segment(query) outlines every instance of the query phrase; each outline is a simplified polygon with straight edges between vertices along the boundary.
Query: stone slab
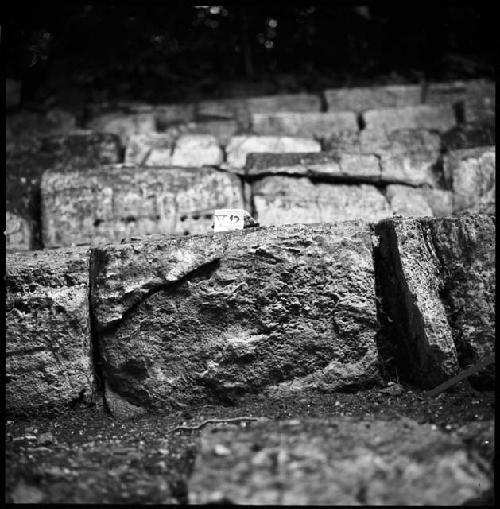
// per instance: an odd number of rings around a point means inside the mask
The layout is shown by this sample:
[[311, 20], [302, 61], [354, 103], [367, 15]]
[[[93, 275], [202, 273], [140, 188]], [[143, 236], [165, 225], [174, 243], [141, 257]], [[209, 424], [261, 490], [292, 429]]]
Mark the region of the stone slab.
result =
[[271, 385], [315, 373], [318, 378], [338, 388], [339, 382], [328, 368], [331, 362], [342, 362], [347, 369], [365, 358], [371, 359], [359, 379], [367, 387], [378, 381], [375, 336], [377, 330], [370, 229], [360, 221], [339, 224], [308, 225], [274, 228], [250, 228], [245, 230], [182, 238], [166, 238], [127, 244], [102, 246], [93, 250], [91, 264], [92, 298], [105, 376], [109, 390], [137, 406], [161, 408], [172, 407], [172, 398], [179, 402], [230, 401], [245, 392], [259, 392]]
[[315, 140], [307, 138], [260, 136], [233, 136], [226, 147], [227, 163], [230, 167], [241, 168], [245, 167], [247, 154], [252, 153], [305, 153], [307, 152], [312, 153], [321, 152], [321, 145]]
[[176, 166], [191, 167], [195, 167], [217, 165], [221, 164], [223, 160], [223, 152], [214, 136], [207, 134], [190, 134], [181, 136], [176, 142], [172, 155], [172, 165]]
[[[381, 317], [385, 340], [403, 370], [399, 376], [428, 388], [438, 385], [472, 363], [494, 352], [494, 237], [495, 225], [493, 216], [473, 215], [456, 217], [436, 218], [389, 219], [375, 224], [375, 233], [380, 237], [374, 256], [380, 280], [381, 304], [388, 318]], [[490, 371], [478, 376], [478, 383], [491, 386], [494, 376]]]
[[117, 166], [71, 173], [45, 172], [42, 181], [42, 233], [44, 246], [60, 246], [82, 243], [94, 244], [106, 242], [118, 242], [127, 237], [135, 237], [157, 233], [166, 234], [189, 234], [209, 231], [212, 224], [213, 208], [243, 208], [240, 180], [232, 174], [207, 168], [142, 168]]
[[89, 258], [88, 247], [57, 250], [35, 251], [23, 253], [7, 254], [5, 283], [6, 287], [6, 407], [8, 414], [17, 415], [34, 413], [43, 414], [66, 408], [71, 402], [80, 398], [81, 402], [90, 401], [94, 396], [93, 369], [91, 365], [91, 346], [89, 316]]
[[371, 109], [386, 108], [399, 108], [420, 105], [422, 97], [422, 90], [420, 85], [390, 85], [390, 86], [356, 87], [332, 89], [328, 89], [323, 92], [328, 106], [328, 111], [342, 111], [349, 110], [358, 113]]
[[294, 178], [279, 176], [269, 176], [255, 182], [253, 190], [256, 218], [262, 226], [272, 225], [300, 223], [328, 222], [355, 219], [376, 220], [392, 215], [392, 210], [383, 194], [374, 185], [362, 184], [344, 184], [314, 183], [308, 178]]
[[404, 216], [433, 216], [440, 217], [453, 215], [453, 193], [445, 190], [424, 188], [416, 188], [408, 186], [391, 184], [386, 187], [386, 195], [394, 214]]
[[297, 505], [304, 506], [369, 505], [463, 505], [493, 489], [493, 469], [491, 464], [485, 469], [481, 461], [470, 457], [466, 443], [457, 436], [442, 432], [429, 424], [419, 424], [409, 419], [390, 421], [340, 419], [278, 421], [250, 423], [244, 428], [235, 426], [219, 429], [214, 426], [202, 432], [200, 447], [188, 488], [189, 504]]
[[454, 192], [454, 202], [453, 206], [454, 212], [460, 212], [474, 207], [485, 197], [495, 203], [495, 147], [482, 147], [480, 148], [451, 151], [444, 157], [444, 173], [446, 177], [452, 184], [452, 188]]

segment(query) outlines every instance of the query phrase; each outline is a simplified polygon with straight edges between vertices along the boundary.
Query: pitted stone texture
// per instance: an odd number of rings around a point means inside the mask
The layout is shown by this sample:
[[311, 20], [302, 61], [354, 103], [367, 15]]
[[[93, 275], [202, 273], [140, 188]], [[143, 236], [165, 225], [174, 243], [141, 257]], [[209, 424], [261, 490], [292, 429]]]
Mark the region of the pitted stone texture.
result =
[[[308, 506], [319, 505], [461, 505], [493, 490], [493, 468], [490, 463], [485, 469], [484, 460], [471, 454], [465, 442], [455, 435], [444, 433], [429, 424], [420, 424], [408, 419], [396, 421], [378, 421], [341, 418], [333, 419], [250, 423], [243, 429], [237, 426], [218, 429], [213, 426], [202, 432], [200, 448], [188, 486], [189, 504], [300, 505]], [[494, 440], [492, 430], [487, 436], [489, 440]]]
[[5, 233], [6, 237], [6, 248], [7, 252], [18, 251], [23, 251], [32, 249], [34, 246], [34, 241], [33, 237], [35, 225], [30, 222], [30, 220], [25, 217], [20, 216], [7, 210], [6, 213], [6, 229]]
[[356, 139], [359, 130], [356, 115], [352, 112], [349, 111], [345, 112], [321, 113], [292, 113], [288, 112], [278, 113], [258, 113], [252, 115], [252, 128], [255, 133], [261, 135], [274, 135], [304, 137], [309, 137], [317, 139], [333, 138], [340, 139]]
[[424, 103], [435, 105], [449, 104], [452, 105], [463, 102], [466, 96], [466, 82], [462, 81], [454, 81], [456, 82], [429, 83], [426, 88], [424, 94]]
[[495, 147], [484, 147], [473, 149], [467, 149], [452, 151], [444, 158], [444, 170], [446, 178], [452, 182], [452, 188], [454, 192], [454, 202], [453, 206], [454, 212], [458, 212], [471, 209], [485, 201], [495, 203]]
[[89, 296], [88, 281], [89, 277], [88, 248], [75, 248], [63, 250], [34, 251], [7, 255], [6, 272], [6, 407], [9, 414], [49, 413], [54, 410], [63, 408], [78, 398], [83, 402], [93, 397], [93, 368], [91, 364], [91, 350], [89, 320]]
[[422, 151], [424, 152], [406, 153], [379, 152], [382, 179], [386, 180], [393, 181], [415, 185], [423, 185], [436, 186], [438, 178], [437, 169], [435, 175], [434, 171], [437, 161], [437, 157], [435, 153]]
[[180, 103], [174, 104], [158, 105], [154, 107], [154, 113], [156, 120], [158, 131], [162, 131], [172, 125], [176, 125], [180, 123], [187, 123], [195, 120], [195, 113], [196, 105], [193, 103]]
[[361, 131], [359, 136], [360, 142], [360, 149], [362, 153], [381, 153], [386, 152], [392, 154], [403, 154], [422, 153], [422, 152], [434, 154], [436, 159], [439, 155], [441, 146], [441, 139], [438, 133], [432, 132], [427, 129], [415, 129], [400, 129], [393, 131], [387, 132], [379, 130], [369, 129]]
[[465, 122], [477, 122], [486, 121], [494, 124], [495, 116], [495, 82], [484, 80], [470, 80], [466, 86], [466, 96], [464, 108]]
[[29, 143], [23, 144], [22, 150], [17, 150], [9, 153], [6, 161], [6, 210], [11, 214], [10, 218], [17, 216], [24, 226], [20, 230], [25, 231], [26, 224], [29, 228], [29, 241], [22, 241], [21, 236], [10, 236], [8, 242], [9, 249], [25, 249], [28, 244], [30, 249], [39, 249], [41, 245], [39, 226], [40, 216], [40, 179], [43, 172], [48, 169], [54, 169], [67, 172], [77, 169], [84, 170], [100, 164], [106, 164], [118, 161], [120, 156], [120, 145], [119, 140], [115, 135], [98, 133], [87, 131], [73, 131], [65, 136], [55, 136], [38, 139], [37, 143]]
[[303, 138], [260, 136], [233, 136], [230, 140], [226, 148], [227, 158], [227, 162], [230, 167], [241, 168], [245, 167], [247, 154], [252, 153], [314, 153], [322, 151], [319, 143], [313, 139]]
[[477, 123], [463, 123], [442, 134], [441, 141], [442, 149], [446, 151], [462, 149], [482, 147], [495, 145], [495, 125], [491, 122], [479, 122]]
[[101, 115], [94, 118], [87, 124], [89, 128], [99, 132], [105, 132], [115, 134], [120, 137], [123, 146], [127, 145], [129, 137], [134, 134], [144, 134], [151, 133], [156, 131], [156, 121], [154, 113], [152, 111], [143, 113], [134, 113], [112, 112]]
[[339, 180], [349, 177], [356, 179], [367, 179], [378, 180], [382, 174], [377, 156], [346, 153], [340, 155], [334, 152], [327, 153], [321, 152], [319, 153], [296, 153], [274, 154], [270, 153], [250, 154], [247, 157], [246, 174], [252, 176], [270, 174], [281, 174], [313, 176], [319, 179], [323, 177], [339, 177]]
[[349, 110], [358, 113], [371, 109], [388, 108], [400, 108], [408, 106], [415, 106], [421, 104], [422, 91], [420, 85], [390, 85], [392, 86], [342, 88], [325, 90], [324, 93], [328, 106], [328, 111], [342, 111]]
[[[429, 388], [439, 384], [457, 373], [460, 367], [464, 368], [494, 352], [494, 230], [494, 217], [477, 215], [442, 218], [392, 219], [378, 223], [374, 228], [379, 240], [375, 254], [383, 308], [388, 318], [382, 317], [384, 337], [398, 361], [401, 376], [413, 382]], [[478, 384], [489, 385], [494, 377], [490, 370], [481, 374], [476, 380]]]
[[402, 185], [389, 185], [386, 189], [386, 196], [395, 215], [407, 216], [434, 216], [439, 217], [452, 215], [453, 192], [426, 188], [418, 188]]
[[209, 231], [212, 224], [211, 216], [214, 208], [242, 208], [241, 186], [238, 178], [228, 173], [206, 168], [143, 168], [108, 167], [72, 173], [46, 172], [42, 180], [42, 226], [44, 246], [56, 246], [82, 243], [95, 244], [105, 242], [118, 242], [128, 236], [139, 236], [157, 233], [169, 234], [197, 233]]
[[182, 135], [177, 141], [172, 156], [172, 163], [174, 166], [195, 167], [215, 165], [219, 165], [223, 160], [223, 154], [221, 149], [218, 144], [217, 139], [213, 136], [200, 134]]
[[[370, 229], [360, 221], [337, 224], [252, 229], [185, 238], [173, 238], [141, 243], [104, 246], [93, 250], [91, 263], [92, 299], [107, 384], [129, 402], [142, 406], [167, 407], [172, 397], [180, 402], [225, 401], [245, 392], [258, 392], [278, 383], [316, 373], [319, 379], [338, 387], [334, 371], [320, 372], [334, 361], [344, 364], [346, 370], [366, 357], [376, 357], [375, 335], [377, 330]], [[377, 382], [378, 374], [374, 363], [367, 363], [367, 368], [355, 382], [368, 386]]]
[[171, 153], [173, 145], [173, 141], [171, 137], [162, 133], [150, 133], [146, 134], [134, 134], [129, 137], [125, 154], [125, 164], [129, 165], [144, 166], [169, 166], [171, 163]]
[[319, 183], [313, 183], [309, 178], [294, 178], [278, 176], [268, 176], [254, 183], [254, 203], [257, 219], [261, 225], [273, 225], [299, 223], [307, 223], [326, 222], [355, 219], [376, 220], [392, 215], [392, 211], [382, 193], [372, 185], [362, 184], [358, 185]]
[[361, 143], [369, 141], [371, 145], [375, 144], [375, 140], [379, 139], [383, 142], [389, 133], [403, 129], [422, 129], [433, 130], [443, 132], [452, 128], [456, 123], [453, 109], [451, 105], [436, 106], [428, 105], [415, 106], [400, 108], [375, 109], [364, 112], [363, 116], [366, 128], [362, 133], [362, 139]]

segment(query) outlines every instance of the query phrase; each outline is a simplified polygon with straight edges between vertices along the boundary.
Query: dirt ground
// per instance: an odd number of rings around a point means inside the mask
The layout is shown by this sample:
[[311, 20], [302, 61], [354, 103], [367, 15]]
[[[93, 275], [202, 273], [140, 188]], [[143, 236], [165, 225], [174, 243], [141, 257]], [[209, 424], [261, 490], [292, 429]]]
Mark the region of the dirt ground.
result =
[[[494, 419], [495, 393], [474, 391], [465, 383], [461, 383], [451, 391], [429, 399], [420, 391], [404, 389], [401, 394], [387, 394], [375, 389], [365, 392], [328, 394], [310, 393], [281, 397], [275, 400], [263, 395], [248, 396], [238, 402], [237, 406], [209, 406], [178, 411], [169, 415], [159, 413], [121, 422], [92, 408], [83, 408], [66, 412], [56, 417], [6, 421], [6, 502], [61, 503], [112, 503], [175, 504], [187, 502], [187, 482], [192, 471], [198, 448], [199, 430], [174, 430], [178, 425], [194, 426], [210, 418], [229, 418], [243, 416], [263, 417], [280, 420], [314, 417], [329, 417], [350, 416], [355, 418], [389, 420], [407, 417], [422, 423], [431, 423], [446, 433], [456, 433], [488, 462], [493, 461], [494, 444], [482, 436], [481, 429]], [[477, 503], [493, 504], [492, 494]]]

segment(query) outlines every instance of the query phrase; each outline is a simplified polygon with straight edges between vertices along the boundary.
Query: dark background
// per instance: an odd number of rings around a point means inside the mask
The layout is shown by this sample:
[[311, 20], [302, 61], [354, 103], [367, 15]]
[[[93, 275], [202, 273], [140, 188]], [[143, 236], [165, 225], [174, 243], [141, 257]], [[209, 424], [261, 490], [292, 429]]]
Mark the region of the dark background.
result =
[[397, 83], [493, 76], [496, 56], [496, 19], [493, 2], [458, 6], [437, 3], [403, 2], [391, 4], [380, 3], [367, 7], [330, 3], [307, 4], [273, 3], [231, 3], [221, 6], [194, 7], [186, 2], [165, 1], [152, 3], [81, 3], [14, 2], [9, 6], [1, 27], [7, 77], [23, 80], [23, 103], [50, 101], [56, 97], [59, 103], [117, 99], [155, 102], [188, 101], [203, 98], [321, 90], [326, 87]]

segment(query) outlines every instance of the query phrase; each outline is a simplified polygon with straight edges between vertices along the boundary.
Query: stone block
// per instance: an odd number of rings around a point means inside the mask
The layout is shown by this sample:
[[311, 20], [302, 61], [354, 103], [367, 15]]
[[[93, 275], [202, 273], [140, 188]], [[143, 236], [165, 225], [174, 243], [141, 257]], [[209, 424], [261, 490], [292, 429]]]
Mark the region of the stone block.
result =
[[177, 141], [172, 156], [172, 164], [176, 166], [195, 167], [215, 165], [221, 164], [223, 160], [223, 153], [215, 137], [211, 135], [195, 134], [181, 136]]
[[89, 319], [89, 269], [87, 248], [37, 251], [7, 255], [5, 283], [6, 287], [6, 411], [10, 415], [45, 414], [64, 409], [75, 400], [90, 401], [94, 396], [93, 368], [91, 364], [91, 345]]
[[360, 150], [363, 153], [380, 153], [385, 152], [391, 154], [405, 154], [426, 152], [427, 153], [433, 153], [437, 159], [440, 153], [441, 145], [441, 138], [439, 134], [426, 129], [415, 129], [399, 129], [395, 131], [390, 131], [371, 129], [366, 129], [361, 131], [359, 136]]
[[453, 211], [453, 193], [449, 191], [425, 188], [418, 188], [402, 185], [393, 185], [386, 186], [386, 196], [395, 215], [415, 217], [413, 216], [434, 216], [439, 217], [452, 215]]
[[486, 121], [494, 125], [495, 115], [495, 83], [487, 80], [470, 80], [466, 85], [466, 95], [464, 107], [464, 113], [465, 121], [472, 123]]
[[95, 117], [88, 122], [87, 127], [96, 131], [115, 134], [120, 137], [123, 146], [127, 145], [129, 137], [134, 134], [145, 134], [152, 133], [157, 131], [156, 120], [154, 112], [138, 113], [124, 113], [119, 111], [108, 113]]
[[236, 175], [207, 168], [156, 168], [108, 167], [69, 173], [48, 171], [42, 177], [42, 234], [45, 247], [83, 243], [94, 244], [109, 242], [118, 242], [127, 237], [135, 237], [158, 233], [165, 234], [181, 234], [207, 232], [211, 229], [213, 208], [242, 208], [241, 183]]
[[252, 153], [308, 153], [314, 153], [322, 151], [320, 145], [316, 140], [305, 138], [282, 137], [260, 136], [233, 136], [230, 140], [226, 148], [227, 158], [227, 162], [230, 167], [241, 168], [245, 167], [247, 154]]
[[194, 122], [189, 125], [188, 131], [192, 134], [205, 134], [214, 136], [219, 144], [224, 146], [228, 143], [230, 138], [236, 134], [238, 130], [238, 124], [233, 120], [214, 120], [210, 121], [206, 121]]
[[294, 178], [283, 176], [269, 176], [255, 182], [253, 191], [254, 197], [254, 205], [258, 222], [264, 226], [282, 224], [328, 222], [355, 219], [371, 220], [384, 218], [392, 215], [392, 211], [382, 193], [372, 185], [313, 183], [309, 178]]
[[341, 139], [349, 139], [356, 138], [358, 131], [358, 126], [356, 115], [352, 112], [346, 112], [320, 113], [292, 113], [288, 112], [280, 113], [258, 113], [252, 115], [252, 128], [255, 133], [261, 135], [265, 135], [307, 137], [318, 139], [332, 138]]
[[167, 238], [137, 243], [102, 246], [93, 250], [91, 264], [92, 296], [105, 379], [109, 390], [137, 406], [161, 408], [171, 407], [173, 398], [180, 402], [228, 401], [245, 392], [259, 392], [274, 384], [316, 372], [319, 381], [339, 386], [334, 374], [324, 368], [336, 360], [347, 366], [367, 357], [372, 359], [358, 381], [364, 386], [373, 385], [378, 380], [375, 337], [377, 328], [370, 229], [360, 221], [337, 224], [249, 229], [182, 238]]
[[[469, 501], [480, 497], [493, 489], [493, 466], [480, 459], [472, 459], [465, 443], [456, 435], [444, 432], [429, 424], [419, 424], [411, 419], [380, 421], [339, 418], [335, 419], [310, 419], [287, 421], [250, 422], [243, 428], [207, 429], [202, 432], [198, 455], [188, 486], [189, 504], [328, 506], [340, 505], [349, 506], [366, 505], [370, 506], [445, 505], [466, 505]], [[493, 428], [484, 436], [493, 441]]]
[[422, 101], [422, 91], [420, 85], [389, 85], [391, 86], [360, 87], [329, 89], [324, 91], [324, 93], [328, 107], [328, 111], [342, 111], [349, 110], [358, 113], [371, 109], [388, 108], [400, 108], [419, 105]]
[[171, 163], [171, 152], [174, 143], [170, 136], [160, 133], [150, 133], [146, 134], [134, 134], [129, 137], [125, 154], [125, 164], [139, 166], [169, 166]]
[[437, 174], [437, 169], [435, 176], [434, 171], [437, 162], [437, 158], [436, 154], [423, 151], [419, 153], [395, 153], [379, 152], [381, 171], [381, 175], [384, 180], [415, 185], [423, 185], [436, 186]]
[[445, 176], [452, 184], [452, 188], [454, 192], [454, 202], [453, 206], [454, 212], [458, 212], [472, 208], [478, 204], [484, 196], [494, 201], [495, 197], [494, 191], [495, 185], [495, 147], [481, 147], [481, 148], [457, 150], [449, 152], [444, 159], [444, 172]]
[[441, 139], [442, 148], [446, 151], [473, 148], [495, 145], [496, 134], [495, 136], [495, 125], [491, 122], [477, 122], [475, 123], [463, 123], [442, 134]]
[[[459, 217], [396, 219], [382, 221], [375, 225], [375, 232], [379, 239], [374, 255], [378, 274], [382, 307], [387, 317], [381, 316], [385, 340], [402, 369], [400, 377], [429, 389], [450, 378], [462, 369], [494, 352], [494, 281], [495, 226], [493, 217], [481, 215]], [[495, 376], [491, 369], [476, 376], [476, 383], [491, 386]]]
[[33, 236], [34, 236], [35, 225], [30, 220], [25, 217], [20, 216], [7, 210], [6, 213], [6, 229], [5, 233], [6, 239], [6, 252], [19, 251], [23, 251], [33, 249], [35, 244]]

